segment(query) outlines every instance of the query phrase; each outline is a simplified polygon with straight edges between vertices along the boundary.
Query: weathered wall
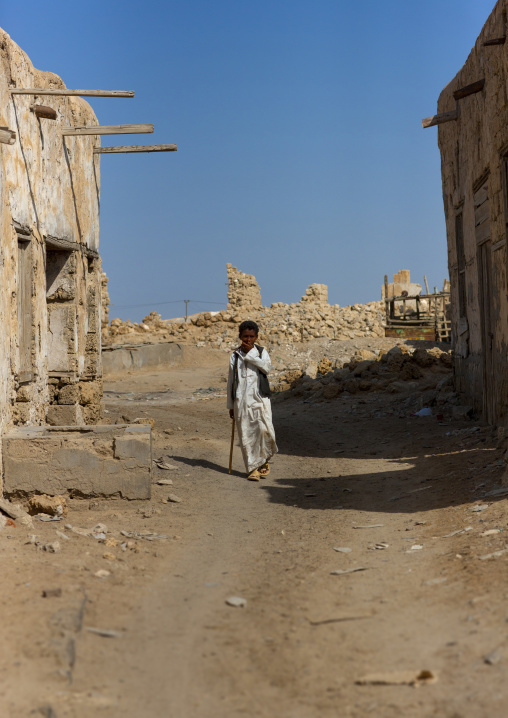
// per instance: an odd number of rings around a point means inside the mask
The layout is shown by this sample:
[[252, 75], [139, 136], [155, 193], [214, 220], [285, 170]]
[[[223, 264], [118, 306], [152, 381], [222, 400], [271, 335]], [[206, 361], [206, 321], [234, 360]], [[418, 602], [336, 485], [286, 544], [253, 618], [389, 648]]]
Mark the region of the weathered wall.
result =
[[[448, 257], [452, 294], [452, 320], [455, 348], [455, 368], [457, 387], [490, 422], [506, 421], [508, 414], [508, 312], [506, 267], [507, 263], [508, 177], [508, 115], [507, 82], [508, 44], [485, 46], [483, 42], [507, 35], [507, 0], [499, 0], [487, 21], [464, 66], [442, 92], [438, 104], [438, 113], [458, 110], [458, 119], [439, 126], [439, 144], [442, 160], [442, 179], [448, 243]], [[454, 92], [482, 79], [486, 81], [481, 91], [458, 100], [453, 97]]]
[[[99, 142], [97, 137], [62, 137], [62, 127], [99, 124], [89, 104], [77, 97], [10, 96], [9, 87], [65, 88], [59, 76], [34, 69], [27, 55], [0, 29], [0, 125], [16, 131], [16, 141], [13, 145], [0, 144], [0, 287], [0, 332], [0, 432], [11, 424], [40, 424], [45, 422], [48, 410], [56, 423], [61, 412], [77, 421], [94, 422], [100, 416], [102, 395], [100, 353], [100, 260], [97, 253], [99, 234], [98, 220], [100, 183], [99, 162], [93, 155], [93, 147]], [[21, 244], [28, 249], [24, 304], [19, 308], [22, 284], [19, 274]], [[33, 104], [44, 104], [56, 110], [57, 120], [38, 119], [30, 109]]]
[[188, 322], [164, 321], [155, 311], [146, 316], [141, 323], [123, 322], [119, 319], [113, 319], [108, 332], [103, 335], [105, 344], [117, 344], [136, 341], [177, 341], [181, 343], [205, 343], [217, 348], [235, 346], [238, 341], [238, 325], [247, 318], [259, 322], [262, 341], [274, 345], [284, 343], [303, 342], [318, 338], [341, 339], [369, 336], [383, 337], [384, 302], [373, 302], [368, 304], [343, 307], [328, 304], [327, 286], [322, 284], [310, 284], [300, 302], [289, 304], [275, 302], [269, 307], [262, 307], [259, 288], [253, 275], [247, 275], [228, 263], [228, 309], [213, 313], [207, 312], [192, 316]]

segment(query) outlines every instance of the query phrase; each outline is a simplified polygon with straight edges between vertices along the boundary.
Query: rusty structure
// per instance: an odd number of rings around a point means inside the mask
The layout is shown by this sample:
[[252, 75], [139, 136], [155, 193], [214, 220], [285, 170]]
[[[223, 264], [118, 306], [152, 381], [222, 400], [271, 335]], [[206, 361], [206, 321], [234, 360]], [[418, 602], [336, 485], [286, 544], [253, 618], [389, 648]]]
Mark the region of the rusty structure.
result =
[[393, 338], [449, 342], [451, 338], [450, 303], [450, 286], [448, 280], [444, 281], [443, 288], [439, 293], [435, 287], [433, 294], [428, 291], [427, 281], [425, 276], [426, 294], [422, 294], [422, 285], [411, 283], [409, 270], [402, 270], [393, 275], [393, 283], [388, 283], [388, 278], [385, 274], [382, 296], [385, 303], [385, 336]]
[[506, 423], [508, 416], [508, 276], [507, 270], [508, 202], [508, 46], [506, 42], [508, 5], [507, 0], [498, 0], [465, 64], [441, 93], [438, 103], [438, 114], [423, 120], [423, 127], [438, 125], [438, 141], [441, 154], [443, 195], [446, 221], [449, 267], [452, 291], [452, 332], [454, 340], [454, 365], [457, 389], [488, 423]]

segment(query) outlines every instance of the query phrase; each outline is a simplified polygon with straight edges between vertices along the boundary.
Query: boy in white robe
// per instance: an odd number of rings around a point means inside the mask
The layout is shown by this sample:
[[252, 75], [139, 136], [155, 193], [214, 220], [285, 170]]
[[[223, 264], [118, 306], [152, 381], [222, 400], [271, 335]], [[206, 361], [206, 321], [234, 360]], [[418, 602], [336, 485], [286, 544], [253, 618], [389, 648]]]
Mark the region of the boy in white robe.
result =
[[272, 420], [270, 397], [263, 394], [260, 384], [264, 383], [262, 375], [267, 375], [271, 369], [271, 361], [266, 348], [260, 347], [256, 344], [259, 332], [258, 325], [251, 320], [243, 322], [239, 328], [241, 346], [231, 354], [228, 379], [227, 404], [231, 418], [235, 420], [237, 428], [244, 461], [249, 480], [258, 481], [269, 474], [268, 460], [278, 452]]

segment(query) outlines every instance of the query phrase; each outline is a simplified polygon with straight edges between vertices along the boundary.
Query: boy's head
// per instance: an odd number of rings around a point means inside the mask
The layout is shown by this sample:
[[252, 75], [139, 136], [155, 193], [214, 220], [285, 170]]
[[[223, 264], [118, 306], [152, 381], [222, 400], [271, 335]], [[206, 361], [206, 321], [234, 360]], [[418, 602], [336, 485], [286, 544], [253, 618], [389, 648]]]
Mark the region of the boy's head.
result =
[[241, 341], [244, 346], [252, 348], [257, 340], [259, 333], [259, 328], [255, 321], [250, 320], [246, 320], [240, 324], [239, 329], [239, 337]]

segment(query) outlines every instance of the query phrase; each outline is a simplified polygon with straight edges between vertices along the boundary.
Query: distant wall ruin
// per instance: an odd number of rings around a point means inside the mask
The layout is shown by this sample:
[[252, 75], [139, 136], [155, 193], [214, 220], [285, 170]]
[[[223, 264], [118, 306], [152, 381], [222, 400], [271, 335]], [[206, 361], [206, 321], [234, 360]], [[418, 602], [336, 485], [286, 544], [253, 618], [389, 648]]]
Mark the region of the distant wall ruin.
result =
[[260, 323], [261, 340], [271, 345], [308, 341], [321, 338], [336, 339], [349, 339], [368, 336], [384, 337], [383, 318], [384, 302], [380, 301], [362, 305], [358, 304], [342, 308], [338, 305], [328, 305], [328, 287], [323, 284], [310, 284], [300, 302], [288, 304], [276, 302], [269, 307], [262, 306], [260, 289], [253, 275], [245, 274], [229, 263], [227, 267], [228, 283], [228, 300], [227, 309], [215, 313], [207, 312], [190, 317], [188, 322], [174, 322], [162, 319], [156, 312], [152, 312], [139, 323], [123, 322], [119, 319], [113, 319], [104, 338], [106, 344], [175, 340], [184, 343], [205, 343], [217, 348], [234, 346], [238, 339], [238, 324], [248, 318]]

